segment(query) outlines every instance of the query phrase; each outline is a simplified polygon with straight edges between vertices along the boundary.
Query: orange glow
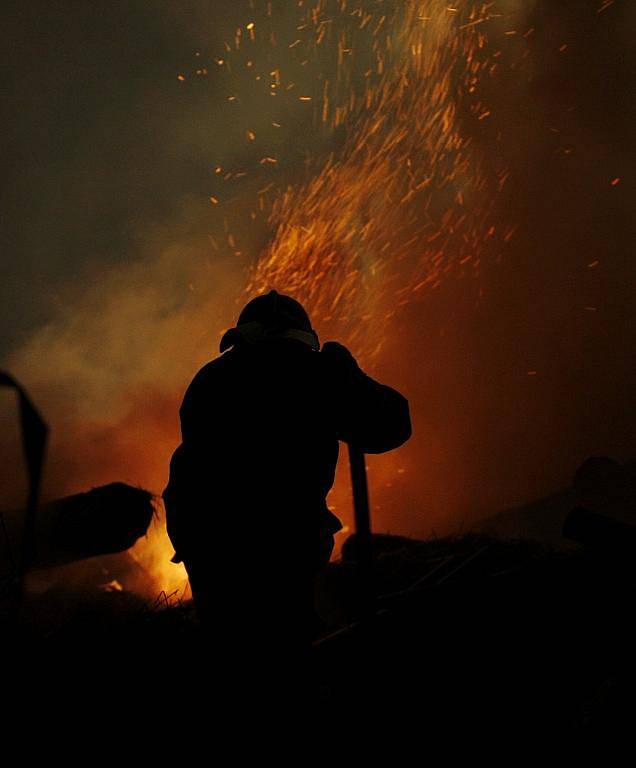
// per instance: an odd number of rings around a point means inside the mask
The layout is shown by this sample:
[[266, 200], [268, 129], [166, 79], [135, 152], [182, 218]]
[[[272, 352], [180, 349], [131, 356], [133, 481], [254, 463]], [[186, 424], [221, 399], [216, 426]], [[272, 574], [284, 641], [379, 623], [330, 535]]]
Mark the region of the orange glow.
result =
[[[349, 8], [326, 0], [317, 0], [300, 26], [305, 37], [288, 42], [288, 50], [303, 45], [308, 60], [330, 41], [338, 49], [338, 75], [334, 82], [325, 80], [320, 99], [302, 93], [297, 100], [313, 104], [317, 126], [333, 130], [346, 125], [347, 139], [312, 178], [301, 186], [288, 188], [265, 200], [271, 184], [259, 191], [259, 208], [268, 212], [272, 239], [251, 269], [245, 289], [245, 299], [274, 287], [304, 302], [322, 338], [341, 338], [369, 370], [379, 363], [396, 314], [427, 290], [434, 290], [450, 273], [479, 275], [481, 263], [493, 250], [494, 235], [499, 232], [502, 241], [511, 240], [513, 228], [493, 222], [493, 204], [507, 177], [506, 168], [483, 171], [479, 155], [461, 128], [460, 111], [467, 109], [475, 122], [483, 121], [491, 112], [480, 100], [464, 101], [464, 95], [475, 92], [481, 77], [490, 74], [493, 63], [484, 52], [489, 4], [466, 10], [430, 2], [401, 2], [391, 15], [358, 12], [359, 26], [351, 27]], [[184, 572], [168, 562], [172, 551], [164, 536], [155, 531], [135, 548], [135, 556], [155, 574], [156, 584], [167, 591], [183, 588]], [[391, 454], [369, 460], [372, 514], [382, 517], [382, 508], [373, 500], [376, 488], [397, 491], [408, 476], [403, 457]], [[329, 503], [349, 531], [352, 517], [348, 470], [341, 461]], [[364, 31], [363, 41], [375, 58], [375, 74], [366, 78], [362, 90], [353, 86], [354, 37]], [[280, 67], [274, 70], [276, 87], [293, 90], [295, 83], [285, 83]], [[276, 164], [276, 158], [268, 155], [259, 159], [260, 165]], [[226, 234], [231, 250], [238, 246], [233, 233]], [[245, 132], [250, 143], [257, 138], [251, 127]], [[241, 46], [241, 33], [236, 30], [235, 49]], [[347, 533], [338, 536], [336, 553]], [[327, 20], [332, 28], [330, 39], [326, 35]]]
[[[390, 361], [389, 343], [402, 312], [442, 285], [450, 275], [475, 277], [513, 236], [514, 228], [496, 217], [496, 200], [508, 177], [506, 167], [484, 167], [473, 132], [487, 129], [491, 109], [479, 94], [482, 80], [491, 77], [498, 52], [487, 45], [491, 3], [459, 4], [450, 8], [433, 0], [404, 0], [389, 9], [378, 3], [369, 12], [335, 0], [314, 0], [289, 38], [278, 42], [259, 18], [257, 37], [253, 21], [238, 27], [214, 71], [221, 78], [249, 69], [251, 82], [260, 77], [268, 98], [271, 91], [299, 114], [312, 114], [316, 135], [339, 136], [325, 156], [315, 158], [305, 180], [285, 187], [274, 178], [285, 164], [284, 148], [269, 147], [267, 131], [247, 116], [236, 133], [245, 148], [264, 147], [252, 159], [255, 168], [228, 169], [227, 155], [208, 159], [211, 179], [228, 185], [259, 172], [273, 174], [255, 187], [257, 200], [239, 193], [206, 195], [206, 208], [224, 212], [231, 198], [242, 200], [244, 219], [267, 218], [271, 239], [239, 280], [239, 267], [215, 256], [224, 250], [235, 258], [243, 253], [241, 222], [229, 216], [209, 236], [213, 259], [203, 259], [180, 245], [133, 264], [90, 287], [55, 329], [44, 329], [22, 352], [16, 367], [25, 380], [50, 382], [50, 369], [42, 361], [57, 359], [61, 374], [55, 384], [77, 393], [83, 411], [59, 418], [52, 435], [65, 472], [60, 493], [70, 493], [119, 478], [160, 492], [166, 483], [169, 458], [178, 442], [178, 404], [186, 383], [211, 355], [239, 303], [274, 286], [304, 302], [323, 341], [334, 337], [346, 343], [370, 374]], [[170, 562], [173, 552], [164, 529], [160, 512], [148, 535], [135, 546], [131, 554], [153, 575], [155, 592], [185, 593], [184, 567]], [[389, 493], [400, 497], [415, 474], [402, 454], [369, 458], [372, 513], [380, 531], [391, 525], [380, 500]], [[301, 68], [308, 62], [337, 61], [336, 70], [311, 93], [308, 83], [287, 75], [281, 51]], [[348, 468], [341, 462], [329, 503], [348, 528], [352, 523]], [[233, 110], [245, 102], [239, 78], [218, 91], [226, 109]], [[121, 370], [125, 372], [124, 412], [109, 413], [107, 395], [122, 390]], [[174, 286], [190, 287], [184, 309], [174, 310]], [[287, 127], [296, 117], [284, 110], [267, 124]], [[90, 446], [90, 463], [75, 456], [75, 445]], [[123, 351], [122, 339], [130, 339], [133, 326], [138, 349]], [[426, 457], [439, 462], [443, 449], [433, 444]], [[255, 46], [269, 46], [267, 67]], [[162, 391], [154, 396], [150, 382], [161, 382]], [[146, 355], [160, 339], [161, 354]], [[254, 49], [247, 62], [241, 47]]]
[[[433, 0], [307, 0], [291, 4], [239, 3], [215, 28], [213, 44], [200, 24], [194, 31], [192, 57], [170, 67], [161, 93], [152, 79], [134, 78], [146, 130], [132, 130], [130, 148], [144, 147], [134, 168], [91, 166], [85, 141], [86, 188], [74, 186], [81, 166], [72, 162], [62, 175], [87, 206], [62, 205], [64, 229], [52, 227], [51, 252], [63, 265], [62, 248], [97, 240], [78, 273], [59, 278], [44, 292], [46, 320], [14, 348], [5, 366], [24, 383], [52, 427], [43, 498], [60, 497], [117, 480], [147, 488], [158, 496], [166, 484], [170, 456], [179, 442], [178, 407], [188, 382], [218, 351], [219, 340], [249, 297], [275, 287], [305, 303], [323, 343], [335, 338], [348, 346], [368, 373], [404, 392], [411, 404], [414, 437], [396, 452], [368, 458], [373, 530], [422, 537], [450, 532], [568, 485], [572, 470], [587, 455], [634, 455], [622, 409], [625, 374], [631, 372], [624, 315], [632, 306], [628, 280], [617, 279], [629, 261], [621, 221], [630, 214], [624, 189], [631, 171], [621, 143], [620, 102], [604, 84], [604, 75], [621, 65], [618, 3], [597, 17], [519, 0], [458, 0], [450, 5]], [[173, 557], [157, 502], [157, 520], [131, 553], [154, 578], [146, 596], [185, 594], [185, 572]], [[338, 546], [354, 525], [346, 451], [327, 502], [345, 525]], [[48, 259], [47, 231], [38, 225], [28, 239]], [[107, 152], [126, 150], [116, 140]], [[131, 199], [116, 199], [127, 188]]]

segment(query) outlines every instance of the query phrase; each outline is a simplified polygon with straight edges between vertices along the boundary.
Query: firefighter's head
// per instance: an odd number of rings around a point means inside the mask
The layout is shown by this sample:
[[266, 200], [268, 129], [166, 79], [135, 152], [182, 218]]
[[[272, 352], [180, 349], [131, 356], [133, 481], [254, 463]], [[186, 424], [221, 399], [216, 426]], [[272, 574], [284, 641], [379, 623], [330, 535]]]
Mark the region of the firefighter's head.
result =
[[306, 344], [315, 350], [319, 349], [319, 340], [311, 325], [308, 314], [299, 302], [289, 296], [279, 294], [276, 290], [272, 290], [268, 293], [254, 298], [244, 307], [239, 316], [236, 327], [226, 332], [221, 341], [220, 348], [222, 352], [234, 345], [242, 343], [254, 344], [264, 341], [283, 338], [294, 339]]

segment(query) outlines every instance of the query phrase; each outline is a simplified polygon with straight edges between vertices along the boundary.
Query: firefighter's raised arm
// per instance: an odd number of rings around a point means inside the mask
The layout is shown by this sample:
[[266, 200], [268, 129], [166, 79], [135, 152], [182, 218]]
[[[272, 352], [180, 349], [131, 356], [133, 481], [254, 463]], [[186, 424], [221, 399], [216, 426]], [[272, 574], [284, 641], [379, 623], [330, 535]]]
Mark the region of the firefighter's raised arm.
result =
[[405, 397], [391, 387], [379, 383], [364, 373], [346, 347], [336, 342], [327, 342], [320, 353], [323, 359], [328, 378], [337, 386], [339, 393], [337, 399], [336, 426], [340, 440], [354, 445], [365, 453], [382, 453], [398, 447], [411, 437], [411, 425], [408, 402]]

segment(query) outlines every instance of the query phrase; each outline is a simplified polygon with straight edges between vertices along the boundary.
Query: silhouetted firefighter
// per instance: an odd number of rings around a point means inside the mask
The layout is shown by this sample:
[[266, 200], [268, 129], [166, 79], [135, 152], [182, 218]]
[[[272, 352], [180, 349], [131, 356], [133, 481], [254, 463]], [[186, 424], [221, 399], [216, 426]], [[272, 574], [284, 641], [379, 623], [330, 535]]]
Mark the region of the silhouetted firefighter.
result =
[[214, 637], [235, 649], [245, 642], [260, 648], [307, 640], [313, 610], [313, 583], [316, 572], [328, 562], [341, 522], [327, 509], [326, 496], [333, 484], [340, 440], [365, 453], [381, 453], [397, 447], [410, 438], [411, 428], [407, 401], [401, 394], [364, 374], [346, 347], [330, 341], [321, 348], [304, 308], [296, 300], [273, 291], [250, 301], [242, 311], [236, 327], [226, 332], [220, 343], [221, 356], [204, 366], [188, 387], [180, 411], [182, 442], [171, 459], [169, 484], [164, 492], [168, 531], [177, 555], [185, 564], [202, 624], [214, 628]]

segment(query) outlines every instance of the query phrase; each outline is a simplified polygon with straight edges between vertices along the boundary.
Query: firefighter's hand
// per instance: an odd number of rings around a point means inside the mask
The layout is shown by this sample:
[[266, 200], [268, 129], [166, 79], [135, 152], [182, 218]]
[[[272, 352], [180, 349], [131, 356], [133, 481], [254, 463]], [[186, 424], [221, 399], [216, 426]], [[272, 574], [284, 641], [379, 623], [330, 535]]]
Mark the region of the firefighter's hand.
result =
[[322, 346], [321, 355], [325, 362], [335, 375], [346, 376], [352, 376], [361, 372], [359, 367], [355, 359], [349, 350], [343, 345], [337, 342], [329, 341]]

